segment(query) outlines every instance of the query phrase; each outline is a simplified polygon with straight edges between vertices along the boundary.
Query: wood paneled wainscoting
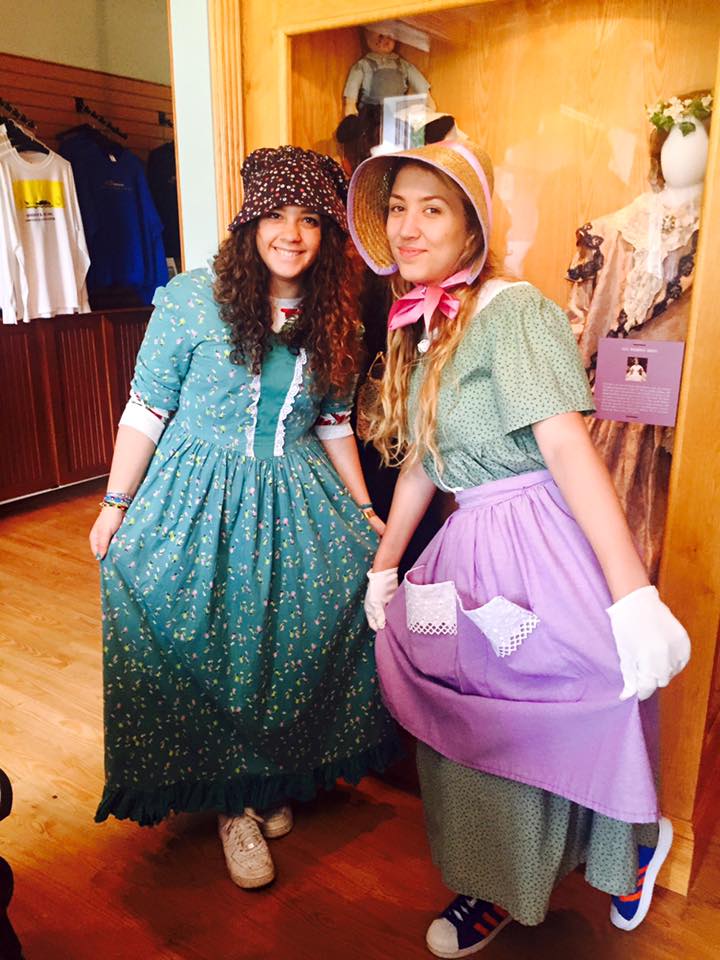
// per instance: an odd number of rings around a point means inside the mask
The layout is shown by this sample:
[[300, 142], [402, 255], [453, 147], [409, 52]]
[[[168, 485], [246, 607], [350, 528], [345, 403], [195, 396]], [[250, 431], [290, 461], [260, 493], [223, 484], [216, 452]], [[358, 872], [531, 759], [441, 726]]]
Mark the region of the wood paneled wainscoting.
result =
[[16, 326], [0, 325], [0, 502], [106, 474], [109, 469], [117, 423], [125, 402], [135, 359], [151, 311], [147, 307], [55, 317]]

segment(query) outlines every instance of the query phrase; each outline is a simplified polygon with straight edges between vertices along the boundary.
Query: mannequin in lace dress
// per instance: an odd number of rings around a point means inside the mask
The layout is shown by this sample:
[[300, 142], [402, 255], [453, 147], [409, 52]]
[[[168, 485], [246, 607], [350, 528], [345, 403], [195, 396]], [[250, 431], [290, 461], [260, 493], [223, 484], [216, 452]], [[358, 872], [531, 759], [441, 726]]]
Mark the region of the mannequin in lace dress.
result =
[[[693, 117], [686, 121], [696, 128], [685, 136], [677, 124], [668, 132], [655, 130], [651, 139], [651, 182], [654, 189], [643, 193], [625, 208], [584, 224], [577, 232], [577, 250], [567, 274], [571, 284], [568, 311], [585, 364], [593, 381], [599, 341], [604, 337], [629, 337], [653, 340], [685, 340], [708, 144], [705, 125]], [[657, 578], [666, 511], [673, 428], [590, 418], [589, 430], [609, 468], [652, 580]]]

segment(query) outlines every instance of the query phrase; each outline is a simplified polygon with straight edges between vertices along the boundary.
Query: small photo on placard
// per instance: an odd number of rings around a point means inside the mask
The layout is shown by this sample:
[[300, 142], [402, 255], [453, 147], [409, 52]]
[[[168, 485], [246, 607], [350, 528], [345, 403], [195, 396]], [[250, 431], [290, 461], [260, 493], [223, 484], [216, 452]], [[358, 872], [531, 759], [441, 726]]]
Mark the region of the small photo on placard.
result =
[[596, 418], [669, 426], [675, 425], [685, 344], [680, 341], [650, 341], [613, 338], [603, 338], [599, 343], [595, 383]]
[[647, 383], [647, 365], [648, 361], [646, 357], [636, 357], [630, 356], [627, 360], [627, 367], [625, 377], [625, 382], [632, 382]]

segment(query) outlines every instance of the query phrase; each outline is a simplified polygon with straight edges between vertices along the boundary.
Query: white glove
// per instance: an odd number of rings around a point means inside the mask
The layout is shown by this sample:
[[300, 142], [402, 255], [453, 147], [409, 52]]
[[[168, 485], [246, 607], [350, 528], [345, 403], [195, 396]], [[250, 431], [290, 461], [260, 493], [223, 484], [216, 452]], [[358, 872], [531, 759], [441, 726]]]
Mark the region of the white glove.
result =
[[398, 568], [394, 567], [378, 572], [369, 571], [367, 575], [369, 582], [364, 601], [364, 607], [368, 623], [371, 629], [375, 631], [383, 628], [386, 623], [384, 609], [398, 588]]
[[663, 687], [686, 666], [690, 658], [690, 642], [687, 632], [670, 610], [660, 599], [656, 587], [649, 585], [635, 590], [618, 601], [607, 610], [619, 656], [624, 686], [619, 699], [624, 700], [636, 695], [640, 701], [649, 698], [658, 687]]

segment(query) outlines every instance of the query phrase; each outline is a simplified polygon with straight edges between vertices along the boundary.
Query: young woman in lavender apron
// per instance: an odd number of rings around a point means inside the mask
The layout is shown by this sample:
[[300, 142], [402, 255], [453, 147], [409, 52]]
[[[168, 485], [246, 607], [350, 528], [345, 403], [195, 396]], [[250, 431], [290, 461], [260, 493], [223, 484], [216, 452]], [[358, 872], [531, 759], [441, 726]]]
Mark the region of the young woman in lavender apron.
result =
[[[594, 451], [581, 415], [594, 406], [566, 315], [530, 284], [492, 278], [486, 261], [491, 224], [492, 165], [485, 152], [470, 142], [444, 142], [362, 163], [352, 179], [349, 201], [351, 234], [367, 263], [379, 274], [392, 274], [396, 301], [390, 313], [386, 374], [371, 436], [386, 460], [403, 462], [388, 523], [370, 574], [365, 610], [377, 634], [376, 655], [384, 698], [395, 718], [418, 739], [418, 766], [432, 854], [448, 886], [459, 894], [428, 928], [427, 947], [439, 957], [462, 957], [485, 947], [511, 919], [530, 925], [543, 921], [554, 884], [583, 862], [589, 883], [613, 895], [611, 920], [631, 930], [647, 913], [655, 877], [671, 843], [670, 823], [659, 818], [655, 784], [656, 718], [651, 694], [684, 667], [690, 655], [688, 635], [649, 583], [606, 471]], [[397, 561], [437, 487], [454, 492], [458, 506], [397, 589]]]

